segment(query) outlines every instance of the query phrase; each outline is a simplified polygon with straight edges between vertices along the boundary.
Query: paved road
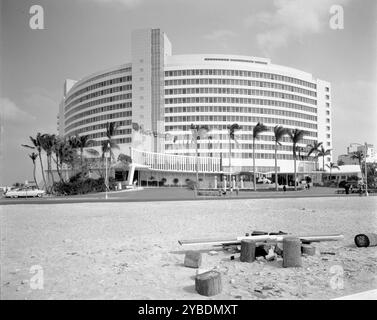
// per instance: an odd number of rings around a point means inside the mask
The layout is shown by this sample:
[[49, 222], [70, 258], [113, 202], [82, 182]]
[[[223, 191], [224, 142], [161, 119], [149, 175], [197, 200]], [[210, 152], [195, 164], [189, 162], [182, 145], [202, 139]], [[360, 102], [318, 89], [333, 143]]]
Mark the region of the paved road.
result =
[[341, 195], [335, 194], [335, 189], [329, 188], [318, 188], [313, 188], [309, 190], [280, 192], [269, 191], [249, 192], [239, 192], [238, 197], [235, 193], [224, 196], [195, 196], [194, 191], [183, 188], [152, 188], [136, 191], [120, 191], [108, 193], [108, 199], [105, 198], [105, 193], [98, 193], [65, 197], [24, 198], [12, 199], [8, 199], [4, 198], [0, 199], [0, 205], [27, 204], [48, 204], [98, 202], [139, 202], [162, 201], [185, 201], [190, 200], [194, 201], [201, 200], [226, 200], [249, 199], [294, 198], [319, 197], [358, 197], [358, 194], [346, 195]]

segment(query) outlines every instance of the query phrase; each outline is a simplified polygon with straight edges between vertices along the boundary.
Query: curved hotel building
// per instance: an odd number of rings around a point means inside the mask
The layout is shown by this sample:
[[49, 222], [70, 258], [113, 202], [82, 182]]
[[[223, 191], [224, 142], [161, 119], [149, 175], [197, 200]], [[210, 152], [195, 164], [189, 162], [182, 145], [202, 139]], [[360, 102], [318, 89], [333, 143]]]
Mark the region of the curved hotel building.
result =
[[[249, 56], [213, 54], [172, 55], [172, 46], [166, 35], [158, 29], [143, 29], [132, 32], [131, 49], [131, 62], [89, 75], [78, 81], [65, 80], [64, 95], [59, 112], [59, 134], [63, 136], [85, 134], [95, 141], [94, 147], [100, 148], [101, 140], [106, 139], [105, 130], [107, 122], [117, 122], [119, 126], [114, 137], [120, 148], [114, 152], [130, 155], [133, 161], [132, 170], [124, 177], [131, 184], [138, 173], [139, 180], [145, 180], [147, 176], [169, 179], [193, 178], [198, 161], [198, 171], [209, 177], [222, 178], [222, 174], [232, 174], [237, 179], [243, 174], [253, 172], [252, 128], [260, 121], [270, 130], [262, 133], [255, 146], [256, 173], [270, 176], [275, 171], [273, 126], [280, 125], [286, 128], [306, 130], [304, 139], [298, 144], [304, 154], [308, 146], [317, 141], [322, 142], [326, 149], [332, 149], [331, 88], [328, 82], [314, 78], [310, 73], [284, 66], [274, 64], [268, 59]], [[292, 143], [286, 135], [278, 149], [278, 170], [281, 177], [291, 178], [293, 167]], [[304, 176], [309, 175], [322, 165], [322, 161], [317, 162], [313, 157], [298, 161], [297, 171]], [[198, 159], [195, 157], [196, 151], [191, 124], [209, 127], [209, 132], [198, 139]], [[235, 134], [235, 140], [229, 139], [229, 126], [235, 123], [241, 127]], [[324, 163], [331, 162], [331, 156], [327, 156]]]

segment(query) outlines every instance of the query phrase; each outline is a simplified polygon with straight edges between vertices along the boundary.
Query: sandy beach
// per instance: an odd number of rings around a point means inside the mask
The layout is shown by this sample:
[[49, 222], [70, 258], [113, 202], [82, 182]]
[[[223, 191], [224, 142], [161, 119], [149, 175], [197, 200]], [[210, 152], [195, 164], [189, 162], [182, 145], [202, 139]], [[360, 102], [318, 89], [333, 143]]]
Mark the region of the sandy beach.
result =
[[[377, 232], [377, 197], [338, 198], [258, 199], [185, 201], [118, 203], [92, 203], [1, 206], [1, 299], [328, 299], [377, 288], [377, 247], [356, 248], [352, 240], [357, 233]], [[237, 253], [234, 261], [230, 259], [231, 253], [220, 251], [215, 255], [208, 255], [209, 247], [193, 247], [203, 250], [203, 268], [215, 268], [221, 272], [223, 284], [222, 294], [209, 298], [198, 295], [194, 288], [195, 269], [183, 267], [185, 247], [178, 245], [178, 239], [240, 236], [253, 230], [282, 231], [299, 234], [344, 233], [344, 241], [316, 243], [317, 252], [315, 256], [303, 257], [303, 268], [281, 268], [281, 261], [241, 263]], [[32, 289], [29, 283], [34, 274], [29, 272], [34, 265], [43, 270], [43, 289]], [[323, 254], [319, 252], [329, 252], [335, 254]]]

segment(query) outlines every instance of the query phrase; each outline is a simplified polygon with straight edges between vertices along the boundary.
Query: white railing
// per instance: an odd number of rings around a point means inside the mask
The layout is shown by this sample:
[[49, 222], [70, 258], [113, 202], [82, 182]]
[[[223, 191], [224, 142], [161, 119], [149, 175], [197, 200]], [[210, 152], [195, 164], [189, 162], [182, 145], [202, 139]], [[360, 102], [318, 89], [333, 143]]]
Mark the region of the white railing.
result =
[[143, 151], [131, 148], [131, 155], [132, 163], [138, 165], [145, 166], [152, 170], [171, 171], [192, 172], [196, 172], [196, 163], [198, 163], [198, 172], [215, 173], [221, 173], [220, 158], [210, 157], [201, 157], [177, 155], [168, 154], [162, 153], [158, 153]]

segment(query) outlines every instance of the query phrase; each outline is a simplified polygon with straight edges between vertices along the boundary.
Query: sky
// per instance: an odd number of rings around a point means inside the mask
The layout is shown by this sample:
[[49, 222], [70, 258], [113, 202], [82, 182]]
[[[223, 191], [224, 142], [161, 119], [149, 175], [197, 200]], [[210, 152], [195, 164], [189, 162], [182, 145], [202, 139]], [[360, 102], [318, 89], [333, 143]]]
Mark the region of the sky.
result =
[[[8, 185], [18, 181], [32, 180], [32, 163], [28, 156], [30, 151], [20, 146], [38, 133], [56, 133], [58, 106], [62, 96], [64, 79], [79, 79], [94, 72], [130, 61], [130, 46], [131, 30], [138, 28], [159, 28], [166, 32], [173, 46], [173, 54], [210, 53], [238, 54], [270, 58], [273, 63], [292, 67], [312, 73], [314, 77], [331, 82], [332, 87], [333, 129], [333, 153], [335, 162], [338, 155], [346, 152], [346, 147], [352, 142], [377, 144], [377, 55], [377, 1], [372, 0], [214, 0], [74, 0], [1, 0], [0, 45], [0, 95], [1, 119], [0, 160], [1, 164], [0, 185]], [[32, 5], [41, 5], [44, 11], [44, 30], [32, 30], [28, 22], [32, 16], [29, 11]], [[344, 13], [344, 29], [330, 29], [329, 21], [332, 15], [330, 9], [333, 4], [341, 5]]]

